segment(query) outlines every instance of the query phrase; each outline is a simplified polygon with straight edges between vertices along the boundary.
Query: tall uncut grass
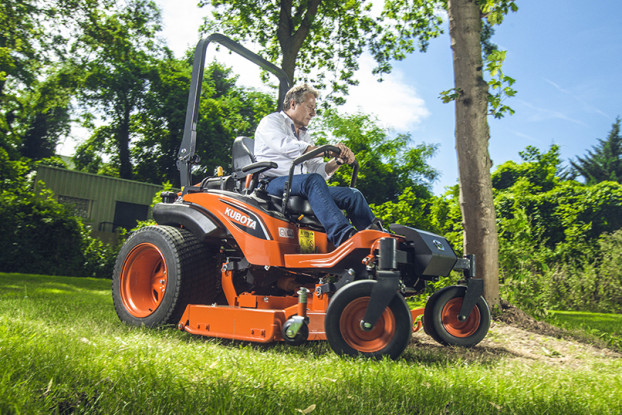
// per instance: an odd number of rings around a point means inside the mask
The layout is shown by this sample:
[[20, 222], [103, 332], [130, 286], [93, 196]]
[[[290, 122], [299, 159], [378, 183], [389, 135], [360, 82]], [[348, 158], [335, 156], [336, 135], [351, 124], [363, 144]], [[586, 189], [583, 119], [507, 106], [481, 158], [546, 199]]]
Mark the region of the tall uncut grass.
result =
[[[298, 347], [276, 344], [265, 346], [241, 342], [229, 342], [192, 336], [172, 328], [156, 330], [130, 328], [119, 322], [113, 308], [110, 292], [110, 281], [93, 279], [0, 274], [0, 414], [70, 413], [193, 414], [302, 414], [483, 414], [494, 413], [545, 414], [613, 414], [622, 412], [619, 398], [622, 394], [622, 362], [618, 359], [588, 359], [580, 368], [515, 359], [512, 349], [505, 352], [483, 346], [470, 350], [411, 345], [398, 361], [342, 358], [334, 354], [324, 341]], [[490, 339], [503, 343], [493, 330]]]

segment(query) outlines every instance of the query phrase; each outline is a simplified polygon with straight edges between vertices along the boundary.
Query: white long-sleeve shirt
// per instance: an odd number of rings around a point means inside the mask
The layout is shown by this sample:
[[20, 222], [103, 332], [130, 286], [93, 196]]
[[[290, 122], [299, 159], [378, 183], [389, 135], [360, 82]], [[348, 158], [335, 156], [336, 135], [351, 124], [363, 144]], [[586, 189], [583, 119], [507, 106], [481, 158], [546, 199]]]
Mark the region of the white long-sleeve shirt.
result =
[[[282, 111], [270, 114], [262, 119], [256, 129], [254, 151], [257, 161], [275, 161], [279, 167], [265, 171], [263, 175], [269, 177], [287, 176], [293, 161], [304, 153], [308, 146], [312, 145], [312, 139], [306, 130], [300, 130], [299, 136], [296, 136], [294, 123], [286, 113]], [[320, 158], [313, 158], [296, 167], [294, 174], [318, 173], [326, 180], [331, 176], [324, 171], [326, 163]]]

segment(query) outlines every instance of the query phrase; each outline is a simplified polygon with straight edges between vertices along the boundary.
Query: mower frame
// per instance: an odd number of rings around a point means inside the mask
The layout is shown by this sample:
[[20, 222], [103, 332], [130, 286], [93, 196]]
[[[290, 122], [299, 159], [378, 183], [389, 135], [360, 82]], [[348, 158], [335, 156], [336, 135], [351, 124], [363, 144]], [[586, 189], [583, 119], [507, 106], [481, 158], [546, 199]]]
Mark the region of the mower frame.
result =
[[[458, 258], [445, 237], [398, 224], [391, 225], [391, 231], [363, 229], [336, 248], [330, 243], [323, 228], [314, 216], [306, 200], [289, 193], [295, 166], [311, 158], [340, 151], [336, 146], [324, 145], [294, 160], [282, 199], [268, 194], [260, 174], [275, 167], [275, 163], [254, 161], [252, 138], [237, 138], [233, 144], [233, 173], [209, 177], [192, 186], [192, 167], [199, 162], [195, 152], [197, 122], [206, 52], [209, 43], [216, 42], [278, 77], [283, 92], [289, 88], [289, 80], [283, 70], [221, 34], [213, 34], [199, 42], [196, 48], [183, 137], [177, 160], [182, 186], [181, 193], [163, 192], [161, 202], [153, 207], [153, 217], [158, 225], [140, 229], [129, 237], [119, 253], [113, 278], [113, 300], [120, 319], [130, 324], [154, 326], [175, 323], [180, 330], [199, 335], [264, 343], [282, 340], [296, 346], [308, 340], [326, 340], [338, 354], [398, 358], [407, 347], [412, 332], [422, 328], [441, 344], [473, 346], [483, 339], [490, 325], [490, 312], [482, 295], [483, 281], [475, 277], [475, 256]], [[433, 294], [424, 308], [410, 310], [404, 300], [406, 296], [423, 292], [427, 281], [436, 281], [454, 270], [463, 271], [464, 284], [444, 288]], [[355, 161], [350, 186], [355, 187], [359, 165]]]

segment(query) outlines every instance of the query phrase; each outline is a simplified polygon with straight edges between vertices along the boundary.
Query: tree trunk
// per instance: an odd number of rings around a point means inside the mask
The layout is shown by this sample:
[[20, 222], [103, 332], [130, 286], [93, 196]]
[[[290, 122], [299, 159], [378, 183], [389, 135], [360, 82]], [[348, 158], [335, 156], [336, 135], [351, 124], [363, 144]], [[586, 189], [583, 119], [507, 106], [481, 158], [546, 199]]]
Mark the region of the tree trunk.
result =
[[484, 81], [482, 71], [483, 67], [480, 36], [481, 28], [480, 8], [475, 0], [448, 0], [451, 45], [453, 53], [455, 89], [460, 94], [456, 101], [456, 147], [459, 171], [460, 191], [460, 204], [463, 218], [464, 234], [464, 252], [476, 254], [477, 260], [477, 276], [484, 279], [484, 295], [490, 306], [499, 306], [499, 292], [498, 239], [490, 170], [492, 165], [488, 151], [489, 129], [487, 122], [488, 98], [488, 84]]
[[[279, 25], [277, 31], [277, 36], [280, 46], [282, 54], [282, 60], [281, 67], [287, 75], [291, 84], [294, 85], [295, 81], [294, 76], [298, 54], [305, 40], [309, 33], [311, 25], [318, 11], [321, 0], [310, 0], [307, 5], [296, 10], [296, 20], [300, 19], [302, 20], [298, 28], [294, 28], [294, 21], [292, 17], [292, 0], [282, 0], [280, 6]], [[279, 97], [284, 96], [286, 91], [279, 89]]]
[[130, 157], [129, 143], [130, 139], [130, 112], [129, 105], [124, 105], [124, 113], [117, 132], [117, 143], [118, 145], [120, 162], [119, 173], [120, 178], [131, 180], [132, 178], [132, 167]]

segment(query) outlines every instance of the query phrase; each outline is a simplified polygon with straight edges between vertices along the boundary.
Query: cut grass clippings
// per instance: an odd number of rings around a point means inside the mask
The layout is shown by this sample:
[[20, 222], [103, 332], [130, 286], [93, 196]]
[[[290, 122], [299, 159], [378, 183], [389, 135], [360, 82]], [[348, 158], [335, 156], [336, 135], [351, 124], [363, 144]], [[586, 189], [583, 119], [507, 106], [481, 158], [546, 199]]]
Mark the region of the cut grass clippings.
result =
[[311, 342], [297, 348], [281, 344], [262, 345], [197, 337], [173, 328], [149, 329], [128, 327], [118, 320], [112, 304], [109, 280], [6, 274], [0, 275], [0, 414], [36, 413], [223, 414], [437, 414], [441, 413], [456, 414], [613, 414], [622, 412], [619, 398], [622, 394], [622, 363], [620, 358], [587, 354], [568, 366], [543, 360], [518, 358], [503, 345], [504, 339], [493, 326], [486, 344], [471, 349], [449, 348], [414, 341], [398, 361], [343, 358], [334, 354], [326, 342]]

